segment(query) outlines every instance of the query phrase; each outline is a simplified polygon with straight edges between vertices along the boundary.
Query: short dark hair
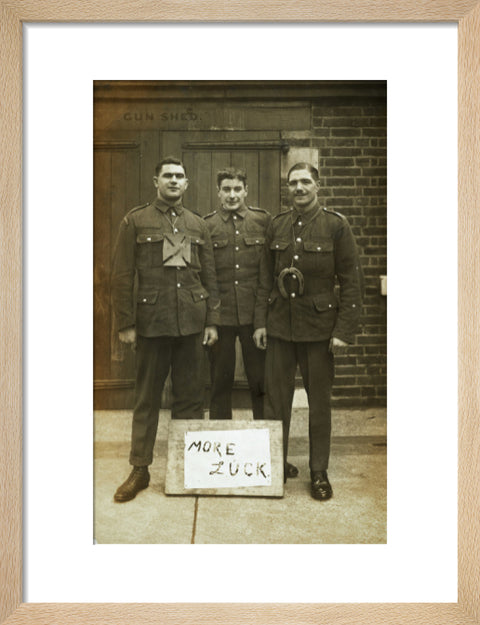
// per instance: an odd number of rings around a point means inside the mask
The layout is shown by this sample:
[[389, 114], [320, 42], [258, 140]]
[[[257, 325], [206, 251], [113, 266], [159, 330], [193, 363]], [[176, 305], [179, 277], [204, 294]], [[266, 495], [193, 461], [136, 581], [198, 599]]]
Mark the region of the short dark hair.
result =
[[227, 167], [217, 172], [217, 185], [219, 189], [223, 180], [228, 179], [234, 179], [236, 178], [243, 182], [245, 188], [246, 187], [247, 181], [247, 177], [246, 172], [242, 169], [231, 167]]
[[287, 182], [289, 181], [290, 175], [293, 171], [305, 169], [309, 171], [315, 181], [319, 181], [319, 174], [318, 169], [309, 163], [305, 162], [299, 162], [292, 166], [288, 172], [287, 177]]
[[173, 156], [167, 156], [159, 162], [156, 166], [155, 171], [155, 175], [158, 176], [163, 166], [168, 164], [172, 164], [177, 165], [182, 167], [186, 176], [187, 175], [186, 168], [183, 162], [179, 159]]

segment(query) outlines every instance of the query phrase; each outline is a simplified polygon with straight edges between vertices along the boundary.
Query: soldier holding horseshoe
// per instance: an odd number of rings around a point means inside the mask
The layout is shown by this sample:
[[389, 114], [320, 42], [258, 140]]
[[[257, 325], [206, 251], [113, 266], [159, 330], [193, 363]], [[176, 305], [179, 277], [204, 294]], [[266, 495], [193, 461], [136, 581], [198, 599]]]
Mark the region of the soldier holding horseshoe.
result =
[[[363, 278], [354, 237], [346, 218], [339, 214], [321, 207], [317, 196], [320, 188], [318, 170], [309, 163], [301, 162], [293, 166], [288, 173], [287, 181], [292, 207], [273, 218], [266, 235], [266, 241], [261, 261], [254, 322], [254, 339], [257, 347], [266, 350], [264, 419], [283, 420], [284, 458], [286, 462], [296, 368], [299, 365], [309, 404], [309, 461], [312, 497], [318, 500], [329, 500], [333, 492], [327, 473], [330, 451], [331, 423], [331, 397], [334, 374], [334, 353], [353, 341], [361, 310]], [[338, 298], [335, 292], [336, 281], [340, 288]]]

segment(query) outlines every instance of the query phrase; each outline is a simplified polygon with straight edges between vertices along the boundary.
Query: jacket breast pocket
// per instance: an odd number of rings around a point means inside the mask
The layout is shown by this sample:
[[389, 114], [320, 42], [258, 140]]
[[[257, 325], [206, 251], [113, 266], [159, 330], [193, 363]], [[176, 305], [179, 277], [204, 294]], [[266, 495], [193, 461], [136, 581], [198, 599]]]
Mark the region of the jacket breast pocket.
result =
[[212, 238], [212, 246], [213, 244], [214, 251], [219, 250], [220, 250], [226, 247], [228, 243], [228, 239], [226, 238]]
[[264, 245], [265, 241], [265, 237], [260, 235], [251, 234], [244, 237], [245, 249], [247, 253], [247, 263], [254, 266], [258, 265], [260, 259], [260, 255]]
[[332, 276], [335, 271], [334, 248], [334, 243], [332, 239], [328, 238], [321, 238], [313, 240], [304, 240], [304, 259], [306, 271], [310, 270], [314, 271], [317, 275]]
[[205, 241], [202, 237], [195, 234], [189, 234], [191, 246], [191, 266], [195, 269], [200, 270], [201, 266], [200, 257], [202, 247], [205, 245]]
[[138, 233], [136, 240], [136, 262], [138, 267], [143, 268], [157, 267], [162, 266], [163, 260], [163, 233]]
[[[270, 244], [270, 248], [271, 252], [275, 252], [275, 273], [278, 274], [283, 267], [290, 265], [291, 257], [287, 259], [288, 253], [288, 249], [290, 245], [290, 241], [283, 239], [274, 239]], [[283, 256], [283, 262], [281, 261]]]
[[270, 249], [273, 251], [279, 252], [283, 251], [289, 246], [289, 242], [288, 240], [280, 239], [274, 239], [270, 244]]
[[262, 236], [249, 235], [244, 237], [245, 245], [249, 246], [253, 246], [262, 247], [265, 242], [265, 238], [266, 237]]
[[212, 237], [212, 244], [214, 255], [216, 269], [226, 269], [230, 267], [232, 259], [231, 260], [232, 253], [228, 246], [228, 237]]

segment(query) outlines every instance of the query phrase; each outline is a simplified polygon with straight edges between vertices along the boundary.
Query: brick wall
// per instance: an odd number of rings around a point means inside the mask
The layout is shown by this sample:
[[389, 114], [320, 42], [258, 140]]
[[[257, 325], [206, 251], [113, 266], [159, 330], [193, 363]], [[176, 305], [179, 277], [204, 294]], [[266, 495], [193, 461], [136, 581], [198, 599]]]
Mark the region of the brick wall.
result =
[[[298, 147], [315, 148], [319, 150], [319, 170], [322, 189], [321, 198], [326, 207], [340, 212], [347, 217], [355, 235], [360, 252], [365, 279], [365, 292], [363, 312], [358, 336], [354, 345], [348, 347], [343, 355], [336, 357], [336, 380], [333, 397], [335, 406], [380, 406], [386, 404], [387, 353], [386, 338], [386, 296], [381, 295], [379, 275], [387, 275], [387, 243], [386, 192], [387, 188], [386, 147], [386, 103], [378, 100], [334, 100], [312, 102], [312, 127], [308, 137], [289, 137], [289, 145]], [[282, 199], [286, 208], [287, 204], [286, 184], [282, 188]]]

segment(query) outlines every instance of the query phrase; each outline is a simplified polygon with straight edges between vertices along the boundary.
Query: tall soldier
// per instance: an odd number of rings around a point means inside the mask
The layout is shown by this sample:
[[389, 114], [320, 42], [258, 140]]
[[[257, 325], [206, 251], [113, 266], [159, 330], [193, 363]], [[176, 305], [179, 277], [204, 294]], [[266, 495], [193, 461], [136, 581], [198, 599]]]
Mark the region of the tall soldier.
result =
[[204, 353], [203, 345], [212, 345], [217, 339], [216, 325], [219, 321], [219, 304], [211, 239], [204, 219], [183, 207], [182, 198], [188, 186], [185, 167], [181, 161], [173, 157], [167, 157], [157, 165], [153, 181], [158, 195], [152, 203], [135, 208], [128, 213], [121, 223], [113, 264], [112, 285], [113, 300], [120, 341], [136, 346], [136, 380], [130, 458], [133, 469], [127, 479], [117, 490], [114, 496], [116, 503], [132, 500], [139, 491], [147, 487], [150, 479], [148, 467], [152, 462], [158, 423], [161, 395], [166, 378], [171, 368], [173, 404], [172, 419], [203, 419], [204, 377], [203, 373]]
[[[232, 395], [235, 366], [235, 344], [237, 335], [240, 341], [245, 369], [250, 391], [254, 419], [263, 419], [265, 352], [256, 348], [253, 338], [253, 320], [260, 256], [265, 240], [265, 234], [271, 220], [270, 214], [264, 209], [247, 206], [246, 201], [248, 192], [247, 177], [244, 170], [229, 167], [217, 172], [217, 187], [221, 208], [205, 217], [212, 239], [221, 304], [218, 332], [218, 341], [210, 351], [212, 388], [210, 406], [210, 419], [232, 419]], [[285, 464], [285, 477], [294, 477], [298, 476], [298, 469], [289, 463]]]
[[[363, 279], [355, 241], [347, 220], [341, 214], [321, 208], [317, 195], [320, 188], [318, 170], [310, 164], [302, 162], [293, 166], [287, 175], [288, 189], [294, 207], [275, 216], [268, 230], [261, 265], [255, 320], [254, 339], [258, 347], [266, 349], [266, 385], [265, 419], [282, 419], [284, 442], [284, 457], [287, 457], [288, 441], [296, 368], [299, 364], [309, 403], [309, 424], [311, 492], [314, 499], [327, 500], [333, 495], [327, 472], [330, 450], [331, 422], [331, 396], [334, 373], [333, 354], [353, 340], [361, 311]], [[340, 288], [339, 299], [334, 290], [337, 278]]]

